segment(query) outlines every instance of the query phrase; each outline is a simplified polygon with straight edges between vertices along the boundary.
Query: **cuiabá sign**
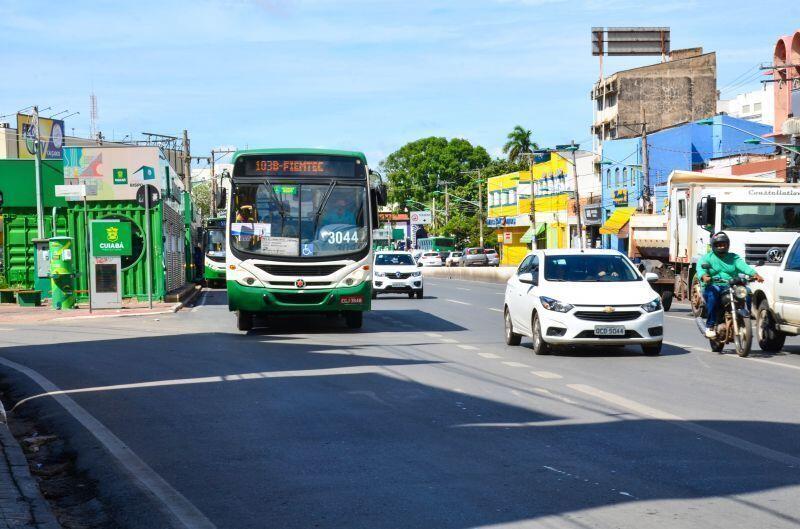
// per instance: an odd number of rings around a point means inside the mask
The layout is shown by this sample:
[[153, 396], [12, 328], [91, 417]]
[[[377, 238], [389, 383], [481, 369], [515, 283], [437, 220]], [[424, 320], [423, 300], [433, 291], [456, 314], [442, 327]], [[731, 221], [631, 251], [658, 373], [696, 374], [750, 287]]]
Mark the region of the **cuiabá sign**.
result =
[[91, 230], [92, 250], [93, 256], [128, 256], [132, 254], [132, 248], [131, 223], [117, 220], [110, 221], [91, 221]]

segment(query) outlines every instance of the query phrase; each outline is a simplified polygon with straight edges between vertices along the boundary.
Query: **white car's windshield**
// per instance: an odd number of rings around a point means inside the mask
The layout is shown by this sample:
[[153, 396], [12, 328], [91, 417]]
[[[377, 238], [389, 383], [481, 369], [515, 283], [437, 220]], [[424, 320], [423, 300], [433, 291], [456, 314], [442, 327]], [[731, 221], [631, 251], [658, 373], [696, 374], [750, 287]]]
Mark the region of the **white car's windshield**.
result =
[[414, 265], [414, 262], [412, 256], [407, 254], [377, 254], [375, 261], [375, 266], [386, 265]]
[[624, 256], [609, 254], [595, 255], [587, 254], [566, 254], [564, 255], [545, 255], [544, 260], [544, 276], [547, 281], [582, 282], [616, 282], [637, 281], [642, 280]]

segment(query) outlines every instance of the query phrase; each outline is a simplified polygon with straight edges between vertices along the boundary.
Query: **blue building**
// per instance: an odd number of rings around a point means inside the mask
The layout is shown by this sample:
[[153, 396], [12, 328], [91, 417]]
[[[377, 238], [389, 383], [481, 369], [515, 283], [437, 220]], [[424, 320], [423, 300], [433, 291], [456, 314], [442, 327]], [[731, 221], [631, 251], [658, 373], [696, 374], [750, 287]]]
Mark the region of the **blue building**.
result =
[[[672, 170], [701, 170], [712, 160], [742, 154], [769, 154], [774, 151], [772, 146], [748, 144], [745, 140], [771, 133], [772, 127], [725, 115], [717, 115], [710, 119], [710, 124], [705, 124], [706, 120], [683, 124], [647, 135], [647, 143], [649, 187], [655, 214], [664, 212], [667, 202], [667, 181]], [[623, 225], [634, 210], [642, 210], [645, 187], [642, 169], [642, 151], [641, 138], [604, 141], [601, 165], [603, 221], [612, 220], [603, 237], [603, 247], [626, 251], [628, 240], [624, 237], [618, 237], [614, 227]], [[624, 208], [612, 218], [617, 208]]]

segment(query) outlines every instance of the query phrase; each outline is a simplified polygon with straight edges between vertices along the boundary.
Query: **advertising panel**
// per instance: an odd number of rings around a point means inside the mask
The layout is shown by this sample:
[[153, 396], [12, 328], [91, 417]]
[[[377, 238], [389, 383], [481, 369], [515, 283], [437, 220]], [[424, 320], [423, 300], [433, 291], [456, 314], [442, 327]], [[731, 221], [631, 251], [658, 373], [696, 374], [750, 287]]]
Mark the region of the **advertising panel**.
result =
[[432, 224], [432, 213], [429, 211], [412, 211], [410, 214], [410, 220], [411, 224], [424, 225], [428, 225]]
[[[160, 192], [162, 196], [170, 196], [170, 191], [182, 195], [182, 187], [174, 170], [169, 165], [158, 147], [64, 147], [63, 152], [65, 184], [86, 185], [88, 201], [123, 200], [136, 200], [138, 189], [145, 184], [154, 185]], [[166, 187], [168, 180], [171, 184], [169, 191]], [[174, 189], [177, 185], [181, 189]]]
[[96, 257], [103, 256], [128, 256], [132, 254], [132, 247], [131, 222], [115, 221], [101, 220], [103, 221], [91, 221], [91, 228], [92, 255]]
[[[41, 142], [41, 159], [61, 159], [64, 145], [64, 122], [60, 120], [38, 117], [39, 138]], [[17, 137], [18, 157], [22, 159], [34, 159], [36, 152], [36, 129], [33, 116], [22, 114], [17, 114]]]

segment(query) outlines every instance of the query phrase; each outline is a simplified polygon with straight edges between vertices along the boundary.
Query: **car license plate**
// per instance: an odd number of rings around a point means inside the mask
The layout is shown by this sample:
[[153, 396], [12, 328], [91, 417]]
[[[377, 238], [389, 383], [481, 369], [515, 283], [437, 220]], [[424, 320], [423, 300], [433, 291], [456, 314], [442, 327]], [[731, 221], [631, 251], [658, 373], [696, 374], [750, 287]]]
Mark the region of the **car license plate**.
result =
[[595, 336], [625, 336], [625, 326], [618, 326], [610, 325], [608, 326], [595, 326], [594, 331]]
[[340, 303], [343, 304], [362, 304], [363, 302], [363, 296], [344, 296], [340, 298]]
[[404, 282], [393, 282], [392, 285], [394, 287], [404, 287], [406, 286]]

